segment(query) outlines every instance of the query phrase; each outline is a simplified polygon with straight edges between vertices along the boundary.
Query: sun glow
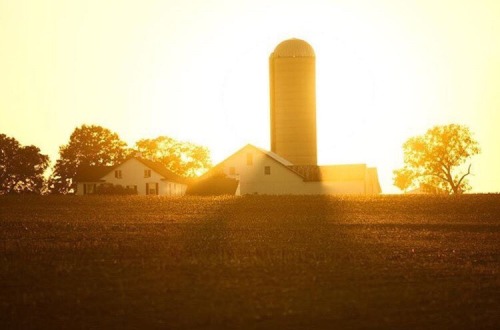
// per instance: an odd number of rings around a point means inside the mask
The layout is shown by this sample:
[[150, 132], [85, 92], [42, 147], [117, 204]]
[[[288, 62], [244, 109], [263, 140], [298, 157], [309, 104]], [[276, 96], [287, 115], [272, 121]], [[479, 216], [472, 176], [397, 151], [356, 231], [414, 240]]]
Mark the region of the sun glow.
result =
[[70, 3], [52, 0], [42, 2], [0, 2], [0, 46], [10, 51], [0, 54], [0, 91], [1, 132], [17, 138], [22, 144], [36, 144], [55, 161], [59, 145], [66, 143], [72, 130], [83, 123], [101, 125], [115, 131], [131, 145], [139, 139], [164, 135], [209, 146], [215, 164], [248, 142], [269, 150], [269, 104], [268, 57], [279, 41], [295, 37], [306, 40], [315, 49], [317, 77], [318, 160], [320, 164], [365, 163], [378, 168], [383, 192], [393, 192], [391, 171], [402, 164], [401, 144], [410, 136], [422, 133], [433, 125], [455, 122], [468, 125], [476, 134], [484, 152], [477, 160], [477, 176], [471, 181], [476, 191], [500, 191], [500, 178], [496, 170], [500, 165], [500, 157], [496, 151], [500, 138], [494, 124], [500, 122], [500, 101], [496, 93], [500, 77], [500, 46], [498, 42], [500, 3], [492, 1], [451, 1], [407, 3], [390, 1], [361, 2], [315, 0], [305, 3], [297, 1], [154, 1], [75, 1]]

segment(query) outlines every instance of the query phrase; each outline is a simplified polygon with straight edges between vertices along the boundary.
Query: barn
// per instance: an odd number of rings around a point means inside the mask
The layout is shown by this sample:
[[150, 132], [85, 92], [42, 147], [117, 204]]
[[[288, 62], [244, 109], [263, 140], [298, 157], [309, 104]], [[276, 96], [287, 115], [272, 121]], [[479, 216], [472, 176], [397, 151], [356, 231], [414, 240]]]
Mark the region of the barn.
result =
[[315, 165], [295, 165], [273, 152], [248, 144], [225, 159], [200, 178], [197, 182], [209, 182], [209, 178], [225, 178], [234, 179], [238, 184], [234, 186], [233, 191], [224, 191], [235, 195], [262, 194], [278, 195], [285, 194], [297, 195], [342, 194], [370, 195], [379, 194], [381, 190], [376, 169], [368, 167], [364, 164], [354, 164], [319, 166]]
[[[228, 178], [239, 182], [232, 193], [239, 195], [252, 194], [271, 194], [275, 195], [288, 194], [347, 194], [370, 195], [382, 193], [376, 168], [369, 167], [365, 164], [318, 165], [317, 161], [315, 51], [306, 41], [298, 39], [290, 39], [279, 43], [269, 57], [270, 115], [270, 134], [271, 150], [269, 151], [248, 144], [228, 157], [200, 179], [198, 185], [214, 181], [208, 178]], [[210, 189], [198, 189], [206, 192]]]

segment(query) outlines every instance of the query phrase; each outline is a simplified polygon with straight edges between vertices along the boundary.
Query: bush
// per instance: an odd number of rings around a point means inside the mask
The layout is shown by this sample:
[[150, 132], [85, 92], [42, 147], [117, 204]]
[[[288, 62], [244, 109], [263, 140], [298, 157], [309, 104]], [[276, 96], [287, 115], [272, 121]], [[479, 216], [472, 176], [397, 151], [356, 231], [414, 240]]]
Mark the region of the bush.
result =
[[96, 189], [96, 194], [105, 195], [135, 195], [137, 194], [137, 190], [135, 188], [125, 187], [121, 185], [104, 184], [99, 186]]

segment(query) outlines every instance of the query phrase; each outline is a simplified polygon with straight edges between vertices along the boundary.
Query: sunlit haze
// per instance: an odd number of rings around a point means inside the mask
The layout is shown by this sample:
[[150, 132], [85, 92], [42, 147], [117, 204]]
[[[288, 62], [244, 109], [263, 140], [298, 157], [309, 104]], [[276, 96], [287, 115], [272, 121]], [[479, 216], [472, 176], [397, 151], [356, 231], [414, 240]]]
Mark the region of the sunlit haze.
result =
[[17, 139], [23, 144], [34, 144], [56, 161], [59, 146], [68, 142], [72, 130], [83, 124], [97, 124], [115, 131], [131, 146], [139, 139], [164, 135], [205, 145], [211, 150], [215, 164], [249, 142], [269, 150], [269, 56], [278, 43], [288, 38], [299, 38], [307, 41], [316, 52], [318, 164], [365, 163], [378, 169], [383, 193], [399, 192], [392, 184], [392, 170], [402, 165], [402, 143], [411, 136], [423, 133], [434, 125], [453, 123], [468, 125], [481, 146], [482, 154], [472, 159], [472, 192], [500, 192], [500, 92], [500, 2], [495, 0], [406, 1], [268, 0], [239, 1], [103, 0], [0, 0], [0, 132]]

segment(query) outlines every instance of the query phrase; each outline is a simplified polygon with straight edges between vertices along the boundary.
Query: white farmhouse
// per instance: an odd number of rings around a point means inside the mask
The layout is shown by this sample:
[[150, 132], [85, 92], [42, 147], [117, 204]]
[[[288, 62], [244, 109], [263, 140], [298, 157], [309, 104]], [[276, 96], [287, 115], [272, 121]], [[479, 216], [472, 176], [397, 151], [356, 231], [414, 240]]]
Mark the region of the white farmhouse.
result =
[[80, 168], [75, 178], [77, 185], [76, 195], [81, 195], [94, 194], [100, 189], [104, 189], [112, 187], [121, 187], [130, 189], [139, 195], [154, 195], [181, 196], [185, 194], [187, 187], [187, 183], [186, 179], [173, 173], [160, 163], [151, 161], [140, 157], [135, 156], [128, 158], [121, 163], [115, 166], [92, 166]]

